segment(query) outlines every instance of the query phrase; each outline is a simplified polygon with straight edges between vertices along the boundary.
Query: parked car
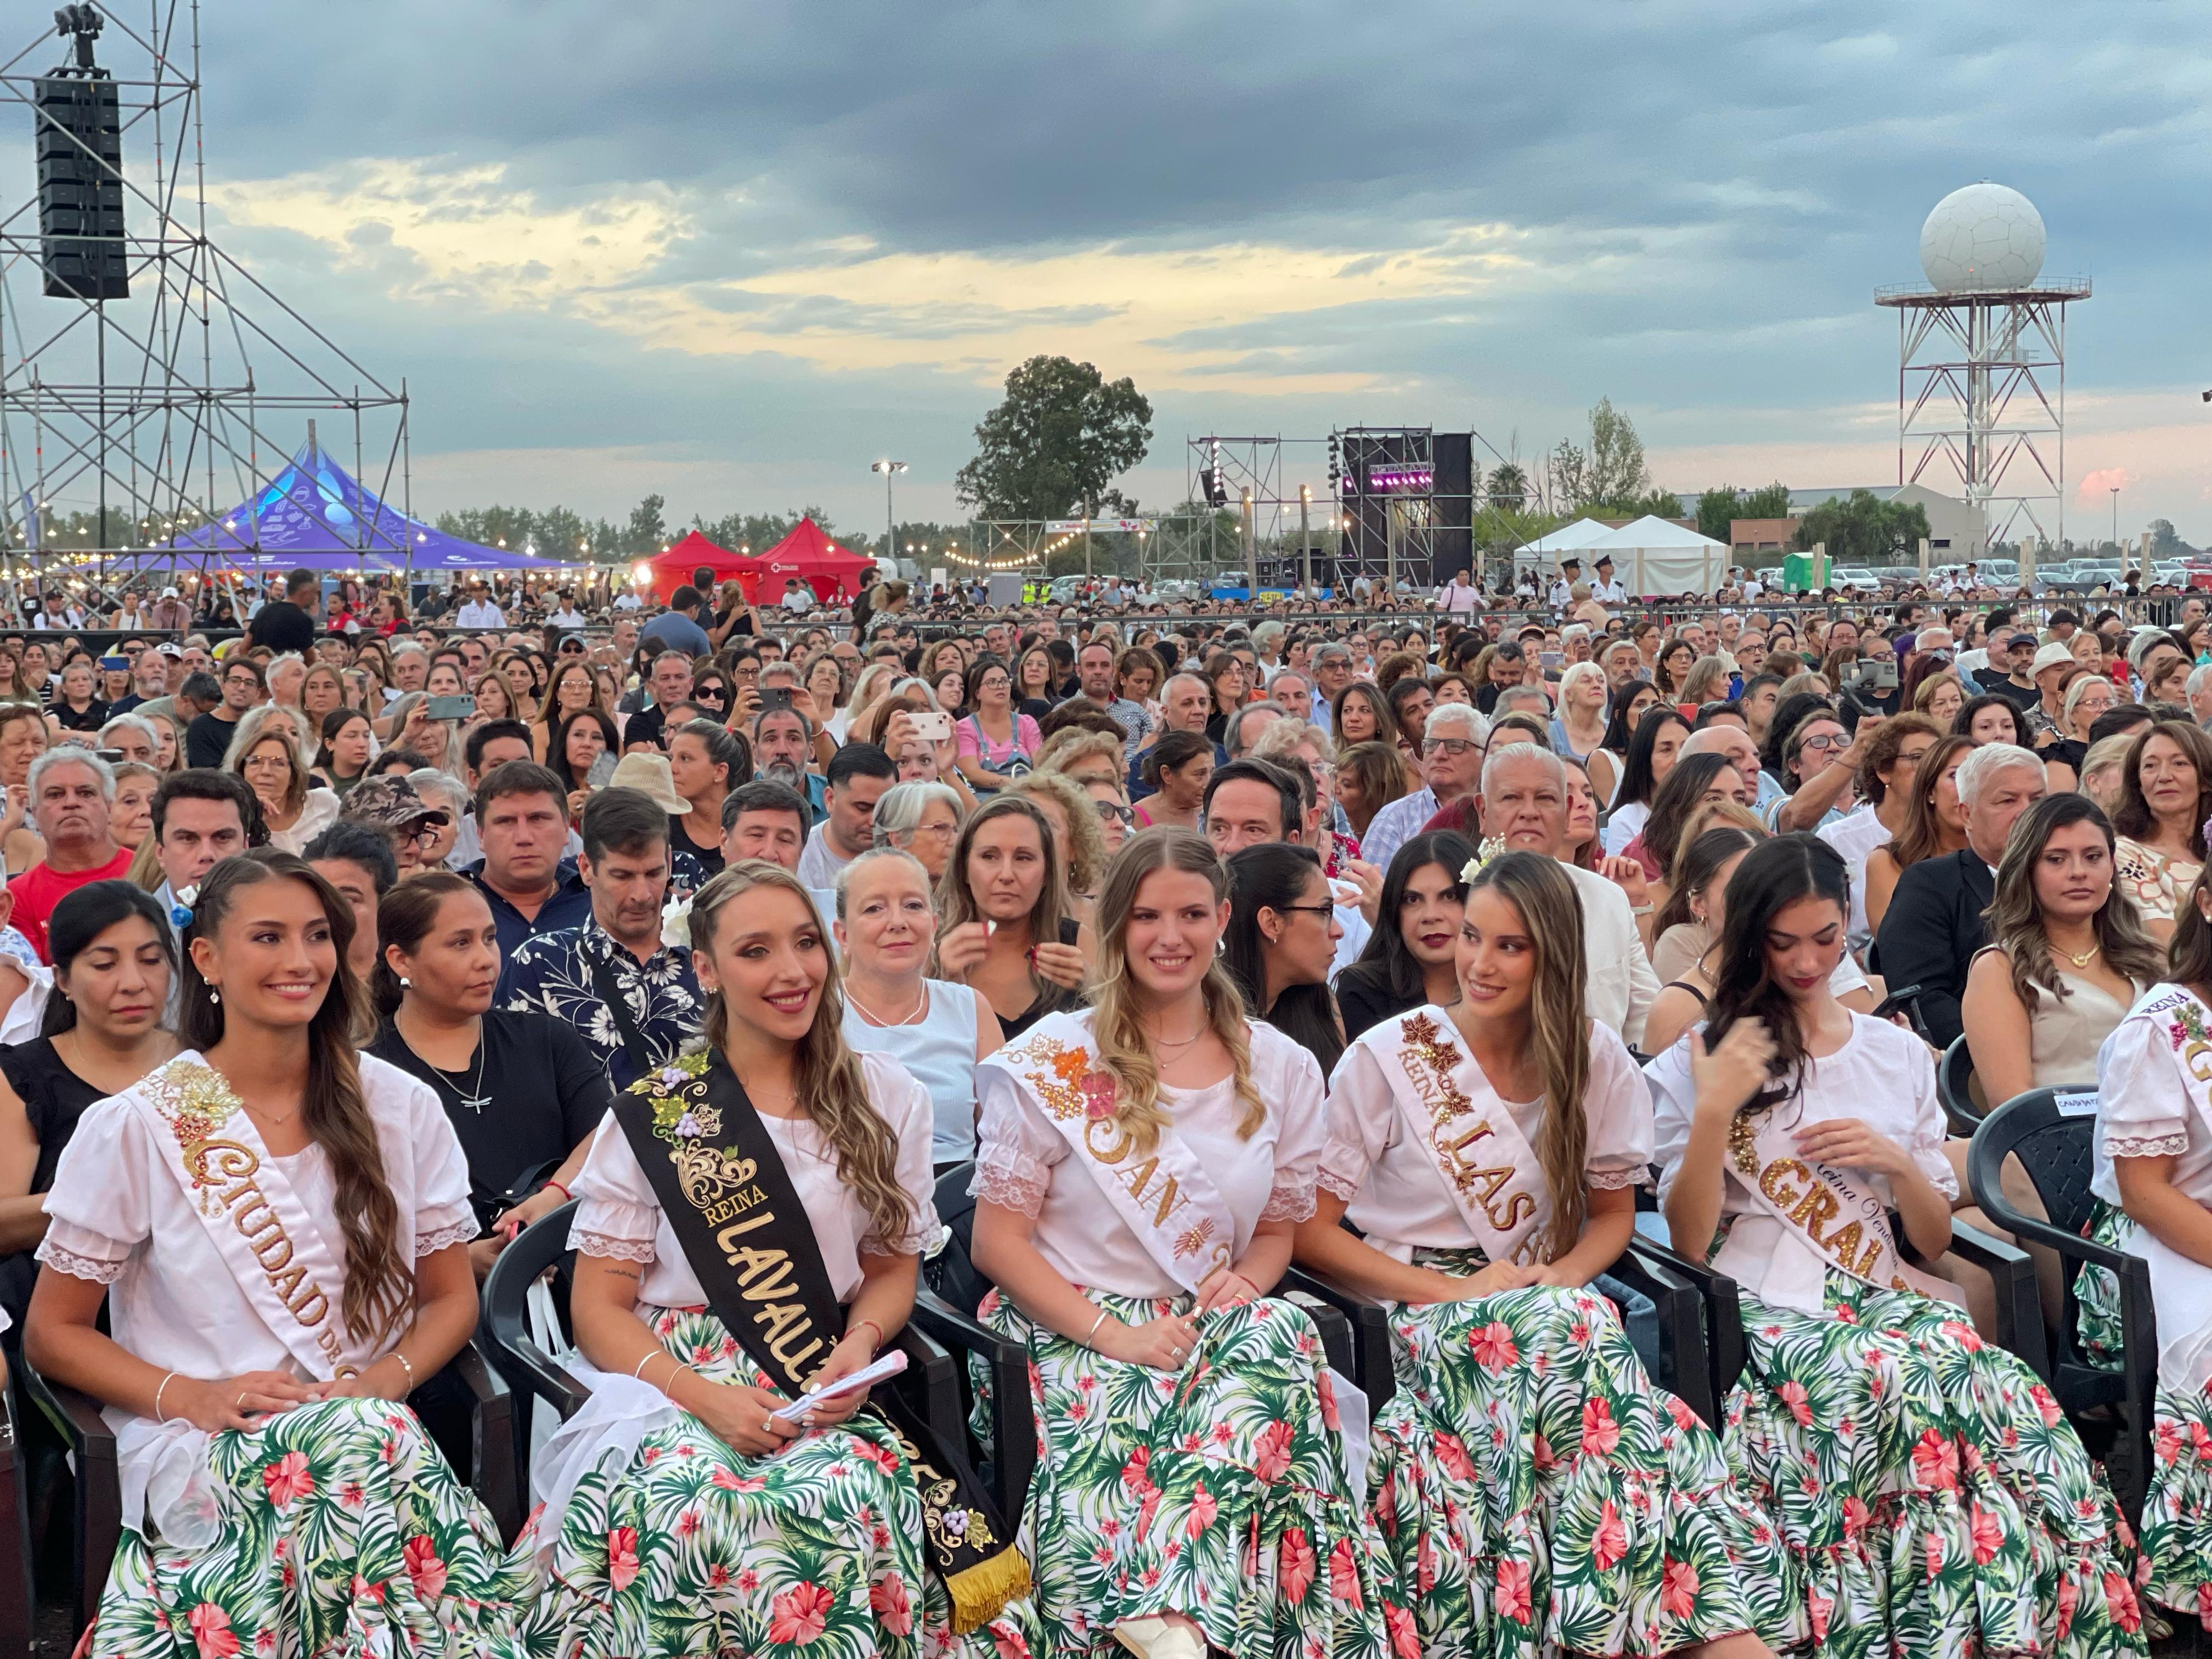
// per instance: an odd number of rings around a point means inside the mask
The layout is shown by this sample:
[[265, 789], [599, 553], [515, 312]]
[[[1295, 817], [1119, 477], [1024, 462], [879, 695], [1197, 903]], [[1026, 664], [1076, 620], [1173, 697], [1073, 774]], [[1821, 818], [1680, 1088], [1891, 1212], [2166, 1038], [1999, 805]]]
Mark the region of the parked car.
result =
[[1871, 568], [1865, 567], [1837, 566], [1831, 572], [1831, 586], [1842, 590], [1867, 592], [1878, 592], [1881, 585]]

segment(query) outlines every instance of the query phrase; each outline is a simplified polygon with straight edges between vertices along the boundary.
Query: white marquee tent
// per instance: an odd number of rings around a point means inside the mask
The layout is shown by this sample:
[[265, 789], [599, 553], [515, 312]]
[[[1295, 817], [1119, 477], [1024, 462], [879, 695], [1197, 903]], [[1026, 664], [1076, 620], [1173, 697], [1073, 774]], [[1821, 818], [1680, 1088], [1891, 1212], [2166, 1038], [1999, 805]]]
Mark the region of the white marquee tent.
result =
[[1647, 515], [1582, 545], [1586, 567], [1597, 555], [1611, 556], [1615, 575], [1631, 596], [1645, 598], [1695, 593], [1710, 594], [1722, 585], [1729, 568], [1730, 549], [1724, 544], [1660, 517]]
[[1559, 556], [1577, 551], [1612, 534], [1612, 527], [1585, 517], [1562, 526], [1524, 545], [1521, 553], [1553, 556], [1544, 562], [1556, 573]]

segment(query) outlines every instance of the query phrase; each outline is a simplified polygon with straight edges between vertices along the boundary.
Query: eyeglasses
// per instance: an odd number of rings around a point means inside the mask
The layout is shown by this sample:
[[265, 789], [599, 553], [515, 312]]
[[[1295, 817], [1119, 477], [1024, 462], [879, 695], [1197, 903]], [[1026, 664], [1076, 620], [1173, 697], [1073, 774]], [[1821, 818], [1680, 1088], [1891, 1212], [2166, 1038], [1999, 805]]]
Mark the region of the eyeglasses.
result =
[[1131, 807], [1109, 800], [1099, 800], [1093, 803], [1101, 822], [1119, 822], [1126, 825], [1134, 823], [1134, 812]]
[[1282, 913], [1304, 912], [1325, 916], [1334, 915], [1334, 906], [1324, 904], [1285, 904], [1268, 907]]
[[1423, 754], [1430, 756], [1442, 756], [1456, 758], [1478, 747], [1474, 741], [1446, 738], [1425, 739], [1423, 745]]
[[1801, 744], [1801, 749], [1822, 752], [1847, 748], [1850, 739], [1841, 734], [1820, 734], [1805, 738]]

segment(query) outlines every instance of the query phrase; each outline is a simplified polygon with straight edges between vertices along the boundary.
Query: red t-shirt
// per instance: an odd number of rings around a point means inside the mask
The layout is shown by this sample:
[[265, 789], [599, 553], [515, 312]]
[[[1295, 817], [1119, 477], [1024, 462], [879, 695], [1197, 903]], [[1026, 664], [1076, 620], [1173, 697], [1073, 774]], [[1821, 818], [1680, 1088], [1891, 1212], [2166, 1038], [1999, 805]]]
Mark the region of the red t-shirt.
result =
[[108, 865], [73, 872], [56, 872], [43, 860], [7, 884], [15, 903], [9, 923], [22, 932], [33, 945], [41, 962], [50, 963], [46, 923], [56, 905], [68, 894], [92, 882], [126, 877], [134, 855], [131, 848], [123, 848]]

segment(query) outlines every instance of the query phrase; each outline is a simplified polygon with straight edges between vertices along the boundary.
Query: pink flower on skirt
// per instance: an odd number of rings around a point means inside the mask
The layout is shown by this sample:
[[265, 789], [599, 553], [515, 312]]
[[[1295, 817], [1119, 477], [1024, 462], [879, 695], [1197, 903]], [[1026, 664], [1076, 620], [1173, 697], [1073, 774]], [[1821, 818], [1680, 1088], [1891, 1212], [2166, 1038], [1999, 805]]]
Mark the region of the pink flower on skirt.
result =
[[1460, 1437], [1447, 1431], [1439, 1431], [1433, 1437], [1433, 1446], [1438, 1462], [1456, 1480], [1471, 1482], [1476, 1479], [1476, 1471]]
[[2039, 1383], [2030, 1389], [2030, 1396], [2046, 1427], [2055, 1427], [2062, 1419], [2063, 1413], [2054, 1396], [2048, 1389]]
[[1978, 1565], [1985, 1565], [1993, 1559], [2004, 1542], [2005, 1532], [2001, 1521], [1976, 1502], [1971, 1506], [1970, 1533], [1973, 1559]]
[[1423, 1648], [1413, 1618], [1407, 1611], [1387, 1601], [1384, 1605], [1385, 1620], [1395, 1659], [1421, 1659]]
[[447, 1567], [437, 1554], [434, 1540], [427, 1534], [417, 1534], [406, 1540], [403, 1553], [404, 1566], [417, 1595], [426, 1600], [434, 1600], [441, 1595], [447, 1583]]
[[1601, 1571], [1609, 1571], [1624, 1559], [1626, 1552], [1626, 1532], [1615, 1503], [1608, 1498], [1603, 1504], [1591, 1545], [1592, 1557], [1595, 1565]]
[[1328, 1561], [1331, 1595], [1334, 1599], [1359, 1608], [1364, 1603], [1350, 1540], [1340, 1540], [1332, 1548]]
[[1508, 1558], [1499, 1563], [1494, 1603], [1497, 1613], [1524, 1626], [1532, 1623], [1531, 1575], [1528, 1565]]
[[640, 1566], [637, 1553], [637, 1535], [635, 1528], [617, 1526], [608, 1534], [608, 1575], [612, 1588], [618, 1592], [626, 1589], [638, 1576]]
[[1814, 1420], [1807, 1392], [1802, 1383], [1793, 1380], [1784, 1382], [1778, 1391], [1779, 1397], [1800, 1427], [1810, 1427]]
[[1863, 1500], [1854, 1496], [1845, 1498], [1843, 1507], [1843, 1522], [1846, 1539], [1856, 1539], [1865, 1532], [1872, 1519], [1871, 1510]]
[[1583, 1413], [1581, 1449], [1584, 1455], [1608, 1456], [1618, 1444], [1620, 1436], [1619, 1426], [1613, 1419], [1607, 1402], [1601, 1397], [1586, 1401]]
[[1279, 1550], [1278, 1572], [1285, 1598], [1293, 1604], [1303, 1601], [1315, 1580], [1316, 1564], [1315, 1553], [1303, 1528], [1291, 1527], [1285, 1530]]
[[2057, 1595], [2055, 1640], [2063, 1643], [2069, 1634], [2078, 1604], [2081, 1588], [2070, 1575], [2061, 1578]]
[[728, 1469], [718, 1467], [710, 1474], [710, 1484], [717, 1488], [742, 1494], [756, 1493], [764, 1490], [766, 1484], [765, 1479], [739, 1476]]
[[1661, 1607], [1668, 1616], [1679, 1620], [1687, 1619], [1693, 1612], [1700, 1582], [1693, 1564], [1686, 1559], [1668, 1559], [1664, 1565], [1661, 1595]]
[[1326, 1370], [1322, 1370], [1317, 1378], [1320, 1406], [1325, 1426], [1329, 1432], [1340, 1432], [1341, 1426], [1339, 1409], [1331, 1377]]
[[310, 1495], [315, 1488], [307, 1458], [301, 1451], [292, 1450], [265, 1467], [261, 1476], [268, 1496], [274, 1506], [282, 1512], [295, 1498]]
[[1473, 1333], [1469, 1337], [1470, 1348], [1478, 1363], [1486, 1370], [1496, 1372], [1516, 1364], [1519, 1353], [1511, 1328], [1502, 1321], [1495, 1321]]
[[1958, 1486], [1960, 1466], [1958, 1449], [1950, 1438], [1932, 1429], [1925, 1431], [1912, 1449], [1911, 1457], [1916, 1480], [1923, 1487], [1939, 1490], [1953, 1490]]
[[232, 1629], [228, 1611], [211, 1601], [195, 1605], [189, 1614], [189, 1626], [201, 1659], [230, 1659], [239, 1652], [241, 1645]]
[[994, 1620], [988, 1626], [995, 1648], [995, 1659], [1031, 1659], [1031, 1650], [1018, 1629], [1012, 1628], [1003, 1620]]
[[1200, 1480], [1196, 1486], [1186, 1525], [1186, 1532], [1193, 1538], [1199, 1536], [1215, 1520], [1218, 1509], [1218, 1504]]
[[2124, 1576], [2115, 1572], [2104, 1574], [2103, 1584], [2108, 1608], [2124, 1632], [2134, 1634], [2141, 1625], [2140, 1610], [2135, 1593]]
[[804, 1645], [823, 1634], [833, 1604], [832, 1594], [825, 1588], [804, 1581], [775, 1597], [770, 1603], [770, 1640], [781, 1644]]
[[1262, 1431], [1256, 1439], [1254, 1457], [1254, 1471], [1262, 1481], [1272, 1484], [1283, 1477], [1290, 1466], [1292, 1434], [1290, 1424], [1278, 1419]]
[[1425, 1597], [1431, 1591], [1437, 1578], [1437, 1553], [1431, 1533], [1423, 1532], [1417, 1551], [1417, 1590]]
[[878, 1622], [892, 1635], [904, 1638], [912, 1632], [912, 1620], [910, 1601], [903, 1582], [896, 1573], [885, 1573], [871, 1583], [869, 1595], [871, 1609]]
[[1808, 1587], [1808, 1613], [1816, 1644], [1825, 1642], [1834, 1600]]

